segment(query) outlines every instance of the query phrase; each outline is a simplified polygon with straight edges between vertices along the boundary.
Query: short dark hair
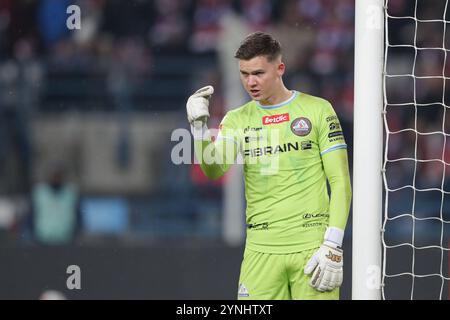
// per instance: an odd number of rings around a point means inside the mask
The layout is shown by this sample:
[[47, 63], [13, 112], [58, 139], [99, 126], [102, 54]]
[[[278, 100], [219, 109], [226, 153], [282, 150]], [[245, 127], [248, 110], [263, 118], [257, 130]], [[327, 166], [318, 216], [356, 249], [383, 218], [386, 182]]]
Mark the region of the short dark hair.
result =
[[242, 42], [235, 54], [235, 58], [243, 60], [249, 60], [255, 57], [260, 56], [265, 56], [269, 62], [273, 61], [281, 55], [281, 47], [280, 43], [269, 34], [260, 31], [249, 34]]

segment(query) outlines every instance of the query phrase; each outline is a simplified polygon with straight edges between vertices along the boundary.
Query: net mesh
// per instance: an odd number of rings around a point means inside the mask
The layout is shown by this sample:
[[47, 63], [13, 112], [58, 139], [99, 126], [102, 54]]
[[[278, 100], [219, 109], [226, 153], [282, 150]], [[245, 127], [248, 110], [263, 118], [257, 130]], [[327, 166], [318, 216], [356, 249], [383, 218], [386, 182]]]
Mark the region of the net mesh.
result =
[[449, 59], [450, 41], [450, 10], [447, 0], [385, 0], [385, 40], [384, 83], [384, 124], [385, 142], [383, 168], [384, 194], [384, 212], [382, 233], [383, 251], [382, 299], [447, 299], [449, 275], [448, 266], [450, 223], [450, 112], [450, 63]]

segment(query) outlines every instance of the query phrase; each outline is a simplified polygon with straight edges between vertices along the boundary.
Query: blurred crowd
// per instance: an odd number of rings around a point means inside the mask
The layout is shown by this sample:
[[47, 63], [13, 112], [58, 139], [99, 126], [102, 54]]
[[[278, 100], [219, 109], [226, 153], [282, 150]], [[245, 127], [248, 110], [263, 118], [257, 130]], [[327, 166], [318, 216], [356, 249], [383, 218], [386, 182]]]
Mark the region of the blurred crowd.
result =
[[[251, 30], [265, 30], [274, 33], [284, 45], [284, 55], [289, 71], [289, 81], [300, 90], [323, 95], [332, 100], [345, 119], [352, 119], [352, 83], [353, 23], [354, 17], [353, 0], [338, 1], [288, 0], [284, 1], [258, 0], [135, 0], [131, 1], [109, 0], [81, 0], [77, 1], [61, 0], [3, 0], [0, 4], [0, 58], [3, 64], [9, 61], [37, 60], [47, 67], [56, 66], [73, 70], [82, 69], [87, 66], [94, 69], [117, 66], [133, 74], [150, 74], [154, 68], [153, 57], [170, 53], [182, 55], [213, 53], [217, 50], [221, 17], [230, 12], [238, 13]], [[76, 4], [81, 8], [82, 29], [74, 31], [66, 27], [67, 16], [66, 9], [70, 4]]]
[[[3, 195], [25, 194], [28, 200], [28, 209], [21, 226], [13, 225], [20, 233], [24, 225], [27, 231], [23, 234], [42, 237], [41, 241], [69, 242], [74, 232], [80, 229], [80, 205], [77, 198], [84, 193], [68, 183], [67, 188], [54, 185], [54, 169], [40, 176], [48, 177], [48, 181], [36, 181], [33, 147], [30, 137], [30, 123], [41, 114], [69, 112], [74, 110], [85, 112], [103, 110], [127, 114], [142, 110], [151, 114], [169, 110], [184, 115], [185, 99], [192, 90], [208, 81], [216, 86], [217, 93], [212, 101], [212, 126], [217, 125], [225, 111], [218, 58], [219, 36], [222, 30], [221, 18], [229, 14], [238, 15], [250, 31], [263, 30], [274, 34], [282, 43], [287, 71], [285, 80], [289, 88], [330, 99], [340, 117], [351, 153], [353, 101], [353, 54], [354, 4], [352, 0], [289, 0], [283, 1], [265, 0], [79, 0], [1, 0], [0, 5], [0, 160], [4, 178], [0, 188]], [[167, 172], [166, 182], [153, 196], [171, 204], [177, 196], [179, 205], [188, 206], [180, 198], [190, 198], [189, 188], [197, 190], [196, 196], [209, 200], [207, 207], [194, 209], [198, 211], [220, 211], [222, 181], [214, 182], [207, 181], [195, 165], [179, 168], [166, 164], [159, 166]], [[81, 29], [69, 30], [66, 24], [69, 14], [67, 8], [74, 4], [80, 7]], [[67, 213], [53, 236], [50, 232], [51, 225], [43, 222], [45, 217], [49, 218], [56, 209]], [[188, 177], [188, 181], [179, 181], [183, 175]]]

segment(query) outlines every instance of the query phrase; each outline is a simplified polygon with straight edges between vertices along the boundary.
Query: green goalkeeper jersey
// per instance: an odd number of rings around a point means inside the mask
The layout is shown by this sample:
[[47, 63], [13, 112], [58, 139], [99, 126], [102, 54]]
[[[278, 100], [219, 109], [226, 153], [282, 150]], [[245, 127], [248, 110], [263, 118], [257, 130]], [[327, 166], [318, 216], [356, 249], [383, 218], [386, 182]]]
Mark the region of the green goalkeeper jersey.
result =
[[[256, 251], [270, 253], [286, 253], [297, 252], [320, 246], [326, 228], [330, 223], [330, 201], [327, 190], [327, 178], [323, 166], [322, 157], [339, 149], [347, 149], [340, 123], [330, 103], [323, 99], [295, 91], [291, 98], [278, 105], [264, 106], [255, 101], [251, 101], [244, 105], [228, 112], [220, 124], [218, 136], [214, 144], [214, 150], [221, 160], [209, 165], [202, 160], [201, 167], [209, 177], [218, 177], [227, 170], [239, 151], [244, 167], [245, 183], [247, 236], [246, 247]], [[349, 198], [337, 199], [334, 225], [344, 230], [348, 214]], [[211, 142], [202, 141], [204, 151]], [[343, 189], [349, 189], [349, 177]], [[346, 154], [346, 150], [338, 150], [342, 154]]]

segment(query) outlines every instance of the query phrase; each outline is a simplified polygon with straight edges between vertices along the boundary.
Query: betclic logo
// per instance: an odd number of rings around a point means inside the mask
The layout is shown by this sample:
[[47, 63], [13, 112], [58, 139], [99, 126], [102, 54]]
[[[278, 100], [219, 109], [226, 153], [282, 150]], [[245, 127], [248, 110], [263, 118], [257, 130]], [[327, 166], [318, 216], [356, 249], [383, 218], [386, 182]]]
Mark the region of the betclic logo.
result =
[[289, 115], [289, 113], [283, 113], [285, 114], [281, 114], [269, 116], [264, 116], [262, 119], [263, 126], [264, 125], [276, 124], [280, 123], [285, 122], [290, 120]]

